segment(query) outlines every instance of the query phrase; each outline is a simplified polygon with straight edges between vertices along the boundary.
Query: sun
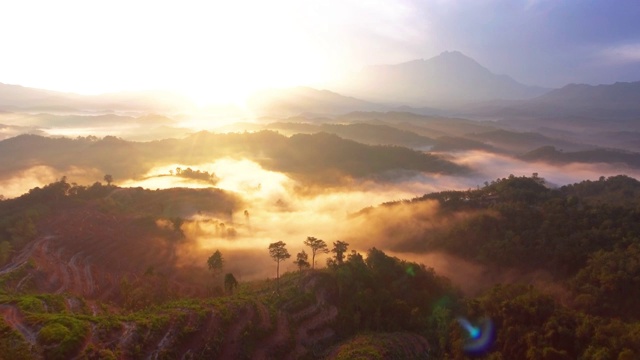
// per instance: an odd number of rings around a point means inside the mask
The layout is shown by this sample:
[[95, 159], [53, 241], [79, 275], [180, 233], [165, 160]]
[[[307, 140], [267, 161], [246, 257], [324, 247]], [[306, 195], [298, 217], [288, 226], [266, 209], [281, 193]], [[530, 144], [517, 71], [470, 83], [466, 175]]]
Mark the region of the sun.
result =
[[[20, 40], [14, 40], [14, 47], [28, 51], [21, 57], [12, 57], [6, 67], [11, 68], [17, 83], [32, 87], [88, 94], [124, 91], [159, 90], [171, 91], [186, 95], [200, 105], [227, 103], [242, 104], [251, 93], [266, 88], [310, 85], [325, 76], [324, 63], [328, 58], [300, 14], [302, 5], [292, 0], [279, 0], [272, 2], [242, 0], [223, 2], [161, 2], [146, 0], [132, 2], [117, 0], [98, 6], [75, 0], [63, 0], [63, 5], [43, 3], [42, 11], [34, 12], [26, 5], [12, 5], [12, 12], [21, 14], [39, 25], [27, 28], [20, 23], [12, 23], [21, 30]], [[42, 53], [65, 54], [44, 61], [40, 61]]]

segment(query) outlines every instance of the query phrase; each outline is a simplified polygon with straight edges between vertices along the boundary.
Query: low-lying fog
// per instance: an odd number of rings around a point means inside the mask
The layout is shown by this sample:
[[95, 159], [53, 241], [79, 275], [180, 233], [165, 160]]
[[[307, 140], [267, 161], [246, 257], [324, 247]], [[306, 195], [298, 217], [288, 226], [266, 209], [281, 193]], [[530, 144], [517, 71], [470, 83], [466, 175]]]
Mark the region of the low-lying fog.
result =
[[[374, 246], [384, 250], [390, 249], [399, 240], [369, 227], [371, 223], [362, 217], [353, 218], [348, 216], [367, 207], [390, 201], [413, 198], [430, 192], [455, 189], [462, 190], [483, 186], [483, 182], [513, 174], [517, 176], [537, 173], [555, 186], [624, 173], [638, 178], [638, 172], [607, 165], [574, 164], [566, 166], [553, 166], [541, 163], [533, 164], [494, 154], [475, 151], [455, 154], [456, 161], [470, 166], [479, 173], [473, 177], [433, 176], [428, 174], [385, 176], [387, 182], [364, 181], [352, 187], [311, 192], [299, 190], [299, 185], [284, 174], [265, 170], [252, 161], [227, 158], [190, 168], [216, 173], [220, 180], [215, 186], [240, 194], [248, 205], [246, 209], [238, 209], [226, 219], [207, 219], [200, 215], [193, 215], [183, 228], [189, 245], [182, 248], [181, 259], [186, 264], [205, 263], [207, 257], [216, 249], [220, 249], [227, 259], [228, 269], [243, 279], [271, 277], [273, 264], [267, 253], [268, 243], [285, 241], [293, 259], [298, 252], [304, 249], [303, 242], [308, 235], [323, 239], [329, 244], [338, 240], [350, 242], [350, 248], [363, 252]], [[149, 172], [146, 179], [120, 182], [120, 186], [140, 186], [151, 189], [177, 187], [205, 187], [210, 185], [173, 176], [161, 176], [178, 167], [187, 168], [184, 164], [171, 164], [156, 168]], [[472, 265], [441, 256], [437, 262], [431, 254], [396, 254], [402, 257], [422, 262], [459, 282], [477, 273]], [[414, 208], [405, 212], [401, 207], [379, 215], [379, 223], [401, 222], [408, 233], [415, 226], [425, 227], [429, 216], [437, 211], [437, 204], [425, 202], [417, 215]], [[220, 230], [220, 222], [235, 230], [235, 236], [229, 236]], [[283, 270], [295, 270], [293, 260], [283, 263]], [[318, 266], [324, 266], [326, 254], [316, 259]], [[404, 234], [397, 234], [397, 238], [402, 238]]]
[[[309, 235], [325, 240], [330, 247], [333, 241], [342, 240], [350, 243], [350, 248], [363, 252], [374, 246], [400, 257], [420, 262], [435, 269], [471, 291], [475, 289], [472, 278], [478, 275], [478, 266], [445, 255], [392, 253], [393, 244], [408, 234], [389, 234], [371, 227], [370, 218], [348, 216], [364, 208], [395, 200], [408, 199], [431, 192], [445, 190], [465, 190], [483, 186], [484, 182], [514, 174], [518, 176], [536, 173], [554, 187], [589, 179], [595, 180], [602, 176], [611, 176], [623, 173], [636, 178], [640, 177], [639, 171], [607, 165], [574, 164], [566, 166], [556, 166], [540, 163], [529, 163], [504, 156], [477, 151], [456, 153], [451, 155], [456, 162], [467, 165], [476, 171], [476, 175], [469, 177], [442, 176], [426, 174], [387, 174], [377, 181], [369, 180], [358, 182], [347, 188], [338, 188], [310, 191], [284, 174], [265, 170], [256, 163], [245, 159], [222, 158], [208, 164], [168, 164], [154, 168], [141, 179], [115, 179], [115, 184], [122, 187], [141, 187], [152, 189], [179, 187], [211, 187], [210, 183], [169, 175], [178, 167], [214, 173], [220, 180], [215, 186], [241, 195], [247, 205], [246, 209], [238, 209], [224, 218], [210, 218], [205, 214], [184, 214], [189, 220], [182, 226], [187, 239], [179, 251], [179, 265], [205, 264], [207, 257], [218, 248], [226, 259], [226, 270], [243, 280], [274, 277], [275, 264], [268, 255], [268, 243], [285, 241], [292, 258], [280, 265], [282, 270], [296, 270], [293, 261], [297, 253], [304, 249], [303, 242]], [[46, 166], [37, 166], [0, 182], [0, 187], [5, 196], [17, 196], [35, 186], [41, 186], [65, 175], [69, 182], [89, 184], [102, 179], [103, 174], [95, 169], [71, 169], [63, 175]], [[443, 224], [430, 224], [429, 219], [438, 209], [437, 203], [423, 202], [418, 214], [415, 207], [406, 211], [401, 207], [388, 211], [375, 213], [381, 225], [399, 223], [410, 233], [414, 227], [439, 226]], [[317, 266], [324, 266], [328, 254], [316, 258]]]

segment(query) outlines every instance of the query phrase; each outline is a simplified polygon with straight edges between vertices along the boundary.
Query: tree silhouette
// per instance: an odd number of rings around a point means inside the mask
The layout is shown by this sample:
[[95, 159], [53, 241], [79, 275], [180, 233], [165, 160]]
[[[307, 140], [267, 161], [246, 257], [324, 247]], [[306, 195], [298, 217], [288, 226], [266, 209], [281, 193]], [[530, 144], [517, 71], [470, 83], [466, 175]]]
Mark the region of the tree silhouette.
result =
[[295, 263], [299, 268], [300, 272], [304, 268], [309, 268], [310, 266], [309, 262], [308, 261], [308, 257], [307, 253], [303, 250], [297, 254]]
[[224, 266], [224, 260], [222, 255], [220, 251], [216, 250], [208, 259], [207, 262], [209, 270], [212, 271], [213, 276], [214, 278], [220, 273], [221, 273]]
[[227, 293], [232, 294], [233, 294], [234, 289], [238, 287], [238, 283], [237, 281], [232, 273], [227, 273], [226, 275], [225, 273], [224, 283], [225, 289]]
[[269, 251], [270, 255], [273, 259], [273, 260], [277, 262], [277, 290], [279, 293], [279, 265], [280, 261], [290, 258], [290, 255], [285, 247], [287, 244], [282, 241], [278, 241], [269, 245]]
[[338, 241], [334, 242], [333, 244], [334, 248], [330, 250], [336, 255], [334, 257], [336, 265], [342, 265], [344, 260], [344, 255], [346, 252], [348, 248], [349, 244], [346, 242], [338, 240]]
[[112, 175], [108, 174], [104, 175], [104, 179], [107, 183], [109, 187], [113, 181], [113, 179]]
[[328, 253], [329, 251], [326, 244], [324, 240], [318, 239], [314, 237], [307, 237], [307, 240], [303, 241], [305, 245], [310, 247], [312, 251], [312, 261], [311, 266], [313, 270], [315, 267], [315, 261], [316, 253]]

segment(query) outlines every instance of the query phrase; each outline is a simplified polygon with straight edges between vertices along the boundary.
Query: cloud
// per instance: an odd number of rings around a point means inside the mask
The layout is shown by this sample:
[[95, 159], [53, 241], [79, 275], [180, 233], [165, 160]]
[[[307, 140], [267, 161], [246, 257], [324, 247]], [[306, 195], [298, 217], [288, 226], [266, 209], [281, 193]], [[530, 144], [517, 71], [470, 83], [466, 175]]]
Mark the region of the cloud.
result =
[[551, 164], [543, 162], [527, 162], [507, 156], [480, 151], [457, 152], [454, 161], [459, 164], [468, 166], [476, 171], [476, 175], [466, 178], [461, 178], [453, 183], [454, 187], [466, 184], [470, 187], [481, 186], [484, 182], [506, 177], [511, 174], [518, 176], [531, 176], [535, 171], [541, 177], [545, 178], [550, 185], [561, 186], [587, 180], [596, 180], [601, 176], [612, 176], [623, 174], [636, 178], [640, 178], [640, 170], [621, 165], [614, 164], [594, 163]]
[[611, 64], [619, 64], [636, 63], [640, 63], [640, 42], [636, 43], [626, 44], [609, 47], [601, 51], [599, 55], [603, 60]]
[[[297, 183], [283, 174], [267, 171], [249, 160], [225, 159], [193, 168], [212, 170], [220, 177], [223, 188], [238, 193], [247, 205], [247, 209], [239, 209], [231, 218], [217, 218], [204, 215], [194, 217], [182, 227], [189, 241], [179, 252], [180, 263], [185, 265], [200, 264], [203, 268], [208, 256], [218, 248], [229, 259], [226, 270], [245, 280], [274, 277], [274, 264], [268, 256], [268, 243], [284, 240], [292, 257], [304, 248], [303, 242], [309, 235], [325, 240], [331, 246], [332, 242], [342, 240], [350, 243], [350, 248], [363, 252], [374, 246], [385, 251], [394, 251], [409, 259], [423, 259], [445, 275], [450, 276], [468, 291], [476, 291], [486, 285], [474, 279], [487, 275], [475, 270], [480, 265], [467, 263], [450, 256], [425, 254], [423, 245], [410, 243], [428, 231], [446, 226], [469, 215], [463, 213], [451, 218], [438, 217], [438, 204], [434, 202], [423, 202], [411, 205], [400, 205], [392, 208], [378, 207], [380, 203], [411, 198], [435, 191], [472, 189], [486, 181], [507, 176], [512, 173], [517, 176], [529, 175], [536, 171], [549, 182], [558, 185], [619, 174], [624, 171], [613, 166], [600, 164], [575, 164], [560, 166], [538, 163], [532, 164], [504, 156], [476, 151], [455, 154], [456, 161], [476, 168], [478, 172], [474, 177], [435, 176], [423, 174], [388, 173], [385, 182], [370, 180], [352, 183], [350, 187], [301, 191]], [[292, 271], [296, 268], [292, 260], [281, 264], [282, 271]], [[320, 255], [317, 265], [322, 267], [328, 255]], [[466, 270], [456, 274], [452, 269], [463, 265]], [[353, 215], [368, 206], [373, 208], [357, 216]], [[640, 173], [633, 171], [630, 175], [638, 177]]]
[[88, 169], [72, 166], [63, 171], [49, 166], [39, 165], [8, 174], [0, 178], [0, 194], [8, 198], [17, 197], [36, 187], [41, 187], [56, 181], [67, 175], [68, 183], [76, 182], [82, 184], [94, 183], [102, 178], [104, 174], [96, 169]]
[[[474, 189], [485, 181], [506, 177], [510, 174], [518, 176], [537, 173], [551, 183], [560, 185], [624, 173], [640, 179], [640, 172], [603, 164], [572, 164], [564, 166], [525, 162], [505, 156], [476, 151], [452, 154], [456, 162], [469, 165], [477, 171], [473, 177], [459, 177], [401, 172], [391, 172], [380, 178], [353, 182], [349, 186], [326, 189], [301, 189], [299, 184], [284, 174], [263, 169], [257, 163], [244, 159], [226, 158], [197, 166], [191, 165], [192, 169], [213, 172], [220, 178], [219, 186], [240, 196], [247, 206], [230, 214], [197, 214], [186, 220], [182, 228], [187, 238], [176, 248], [177, 265], [182, 268], [198, 268], [206, 272], [206, 259], [218, 248], [227, 260], [225, 271], [230, 272], [243, 281], [275, 277], [275, 264], [268, 256], [268, 244], [283, 240], [293, 258], [281, 264], [281, 271], [296, 271], [293, 260], [298, 252], [304, 249], [303, 242], [309, 235], [325, 240], [330, 247], [337, 239], [349, 242], [350, 248], [364, 253], [373, 246], [406, 259], [422, 262], [449, 277], [469, 292], [477, 291], [493, 280], [478, 265], [461, 260], [449, 255], [425, 253], [425, 246], [415, 241], [429, 231], [447, 226], [470, 215], [464, 213], [445, 218], [439, 215], [438, 203], [428, 201], [410, 205], [402, 204], [393, 208], [377, 206], [381, 203], [411, 198], [435, 191]], [[172, 176], [161, 176], [178, 167], [186, 168], [185, 164], [167, 164], [151, 169], [146, 180], [128, 180], [118, 184], [126, 186], [141, 186], [153, 189], [177, 187], [209, 187], [209, 184]], [[24, 192], [26, 188], [43, 185], [64, 175], [48, 167], [35, 167], [3, 181], [0, 185], [16, 194]], [[67, 173], [71, 182], [82, 176], [89, 178], [103, 174], [83, 169], [71, 169]], [[508, 278], [500, 278], [496, 281], [514, 281], [523, 277], [521, 273]], [[318, 266], [323, 266], [328, 255], [320, 255], [317, 260]], [[374, 207], [355, 216], [361, 209]]]

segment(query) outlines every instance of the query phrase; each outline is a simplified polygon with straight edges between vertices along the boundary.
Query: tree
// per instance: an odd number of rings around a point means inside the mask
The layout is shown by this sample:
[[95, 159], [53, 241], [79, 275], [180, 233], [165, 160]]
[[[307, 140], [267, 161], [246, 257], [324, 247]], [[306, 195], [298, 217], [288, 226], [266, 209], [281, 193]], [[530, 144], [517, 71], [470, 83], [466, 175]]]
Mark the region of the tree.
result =
[[349, 245], [347, 242], [342, 241], [338, 240], [338, 241], [333, 243], [334, 248], [330, 251], [336, 255], [334, 257], [336, 265], [342, 265], [344, 260], [344, 255], [346, 252]]
[[234, 289], [237, 288], [238, 284], [237, 280], [235, 278], [232, 273], [227, 273], [226, 275], [225, 273], [224, 283], [225, 289], [227, 293], [232, 294]]
[[222, 255], [220, 251], [216, 250], [208, 259], [207, 262], [209, 270], [212, 271], [214, 277], [216, 277], [220, 272], [221, 274], [224, 264], [224, 260]]
[[310, 247], [312, 251], [312, 261], [311, 266], [313, 270], [315, 267], [315, 261], [316, 253], [328, 253], [329, 251], [326, 244], [324, 240], [318, 239], [314, 237], [307, 237], [307, 240], [303, 241], [305, 245]]
[[287, 244], [282, 241], [278, 241], [269, 245], [269, 251], [270, 255], [273, 259], [273, 260], [277, 262], [277, 290], [279, 293], [279, 265], [280, 261], [290, 258], [290, 255], [285, 247]]
[[113, 179], [112, 175], [108, 174], [104, 175], [104, 179], [107, 183], [109, 187], [113, 181]]
[[298, 253], [296, 259], [295, 264], [299, 267], [300, 273], [304, 268], [308, 268], [310, 267], [310, 263], [308, 261], [308, 257], [307, 253], [303, 250], [302, 251]]
[[180, 217], [173, 217], [175, 218], [171, 218], [170, 220], [173, 226], [175, 232], [179, 234], [183, 237], [184, 237], [184, 233], [181, 228], [181, 227], [184, 223], [184, 219]]

